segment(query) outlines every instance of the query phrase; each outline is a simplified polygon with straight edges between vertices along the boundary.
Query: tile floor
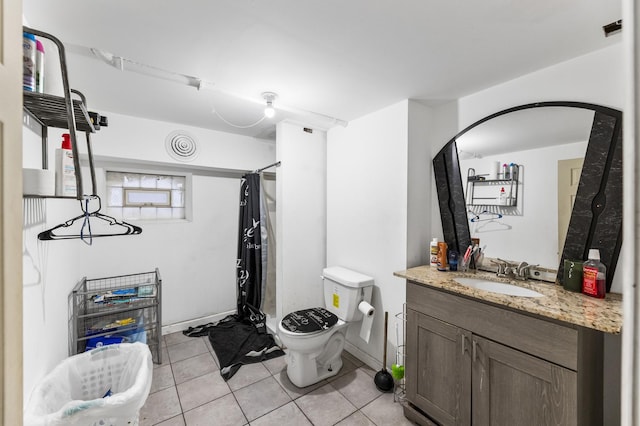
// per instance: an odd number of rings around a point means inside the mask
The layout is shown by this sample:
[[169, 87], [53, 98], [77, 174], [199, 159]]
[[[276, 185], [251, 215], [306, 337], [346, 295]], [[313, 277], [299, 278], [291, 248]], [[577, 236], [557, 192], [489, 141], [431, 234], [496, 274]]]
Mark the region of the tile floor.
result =
[[151, 392], [140, 413], [140, 425], [184, 426], [207, 425], [225, 426], [316, 425], [363, 426], [412, 425], [403, 415], [401, 405], [394, 402], [393, 394], [378, 391], [373, 382], [374, 371], [348, 353], [343, 353], [343, 367], [338, 375], [314, 385], [301, 389], [291, 384], [286, 375], [285, 356], [260, 363], [243, 366], [227, 383], [220, 376], [216, 357], [211, 347], [207, 337], [187, 337], [178, 332], [164, 336], [162, 348], [163, 364], [155, 364]]

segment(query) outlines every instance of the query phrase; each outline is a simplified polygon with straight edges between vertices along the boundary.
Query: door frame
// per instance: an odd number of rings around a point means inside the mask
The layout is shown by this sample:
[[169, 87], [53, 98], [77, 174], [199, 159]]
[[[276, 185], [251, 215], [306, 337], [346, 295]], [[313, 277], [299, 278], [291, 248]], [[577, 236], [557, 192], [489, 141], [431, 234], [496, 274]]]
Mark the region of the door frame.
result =
[[0, 310], [0, 363], [2, 367], [0, 374], [0, 423], [7, 425], [22, 425], [23, 418], [22, 355], [22, 225], [22, 89], [20, 85], [22, 74], [21, 46], [20, 41], [22, 34], [22, 3], [18, 1], [0, 1], [0, 92], [3, 98], [0, 104]]

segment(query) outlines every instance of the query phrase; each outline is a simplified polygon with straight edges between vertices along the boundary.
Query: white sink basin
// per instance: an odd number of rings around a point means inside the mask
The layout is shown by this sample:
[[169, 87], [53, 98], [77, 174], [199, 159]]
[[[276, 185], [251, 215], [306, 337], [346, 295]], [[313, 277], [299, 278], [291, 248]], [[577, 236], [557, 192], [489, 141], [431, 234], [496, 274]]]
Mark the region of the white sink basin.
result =
[[454, 278], [455, 281], [465, 286], [496, 293], [524, 297], [544, 297], [541, 293], [525, 288], [509, 284], [474, 278]]

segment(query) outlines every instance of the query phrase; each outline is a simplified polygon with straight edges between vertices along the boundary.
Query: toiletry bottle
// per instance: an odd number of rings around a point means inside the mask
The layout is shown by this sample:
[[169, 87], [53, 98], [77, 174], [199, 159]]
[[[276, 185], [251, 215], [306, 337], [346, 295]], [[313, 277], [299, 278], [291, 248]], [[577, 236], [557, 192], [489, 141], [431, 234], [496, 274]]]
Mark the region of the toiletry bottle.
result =
[[504, 187], [501, 187], [501, 188], [498, 199], [498, 204], [501, 205], [506, 205], [507, 201], [507, 198], [506, 193]]
[[433, 267], [437, 267], [438, 257], [438, 241], [437, 237], [434, 237], [431, 242], [430, 245], [430, 266]]
[[446, 242], [438, 242], [437, 270], [440, 271], [447, 271], [448, 264], [447, 263], [447, 251], [448, 247]]
[[503, 180], [507, 180], [508, 178], [508, 167], [506, 163], [505, 162], [502, 166], [502, 178]]
[[71, 144], [70, 135], [66, 133], [62, 135], [63, 139], [61, 148], [57, 149], [55, 157], [56, 163], [56, 196], [76, 197], [76, 188], [75, 171], [72, 147]]
[[600, 260], [599, 249], [590, 249], [589, 251], [588, 260], [583, 265], [583, 275], [582, 292], [587, 295], [598, 298], [605, 298], [606, 290], [606, 267]]
[[36, 50], [35, 73], [35, 91], [39, 93], [44, 93], [44, 47], [40, 40], [36, 40]]
[[517, 175], [517, 168], [518, 168], [517, 164], [513, 163], [510, 163], [509, 168], [509, 179], [514, 180], [516, 179]]
[[36, 39], [34, 35], [29, 33], [23, 32], [23, 91], [35, 91], [36, 85], [35, 73], [36, 69]]
[[454, 250], [450, 250], [448, 256], [449, 267], [450, 271], [457, 271], [458, 267], [458, 260], [459, 256], [458, 252]]

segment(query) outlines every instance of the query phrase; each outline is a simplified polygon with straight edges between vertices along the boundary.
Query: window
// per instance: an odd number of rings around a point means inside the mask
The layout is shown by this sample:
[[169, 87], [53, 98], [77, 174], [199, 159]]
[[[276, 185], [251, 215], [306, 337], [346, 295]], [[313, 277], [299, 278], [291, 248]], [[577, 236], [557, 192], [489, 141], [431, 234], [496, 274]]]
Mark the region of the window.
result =
[[107, 207], [110, 214], [116, 217], [120, 217], [124, 220], [151, 220], [188, 219], [186, 204], [187, 185], [190, 181], [190, 175], [176, 175], [112, 171], [106, 170], [107, 196]]

